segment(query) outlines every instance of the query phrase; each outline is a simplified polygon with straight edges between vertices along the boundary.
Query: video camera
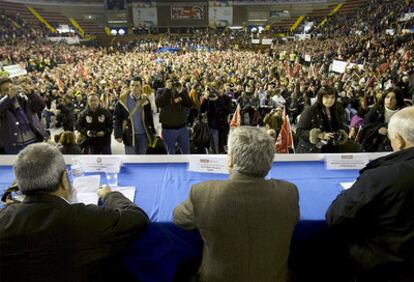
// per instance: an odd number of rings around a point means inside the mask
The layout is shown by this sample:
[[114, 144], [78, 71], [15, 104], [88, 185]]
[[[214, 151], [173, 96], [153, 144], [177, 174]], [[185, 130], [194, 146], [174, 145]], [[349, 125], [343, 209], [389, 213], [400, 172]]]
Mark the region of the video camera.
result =
[[182, 86], [182, 85], [177, 78], [173, 78], [171, 81], [173, 86], [174, 87], [178, 88]]
[[344, 130], [340, 130], [335, 132], [333, 132], [333, 138], [329, 140], [320, 139], [322, 138], [320, 136], [322, 132], [320, 129], [315, 128], [310, 131], [310, 142], [316, 146], [319, 149], [328, 144], [330, 144], [335, 147], [336, 147], [343, 144], [347, 142], [348, 138], [347, 134]]

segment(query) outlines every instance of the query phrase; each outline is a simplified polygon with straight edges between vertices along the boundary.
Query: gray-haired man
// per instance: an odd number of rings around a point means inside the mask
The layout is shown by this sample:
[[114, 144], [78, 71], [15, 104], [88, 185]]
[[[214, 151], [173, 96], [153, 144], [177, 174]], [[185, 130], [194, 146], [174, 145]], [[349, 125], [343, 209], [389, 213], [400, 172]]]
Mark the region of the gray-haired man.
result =
[[359, 177], [353, 186], [339, 195], [329, 208], [326, 214], [327, 221], [331, 229], [338, 239], [338, 246], [342, 242], [348, 249], [350, 263], [359, 281], [414, 281], [414, 176], [414, 106], [401, 110], [393, 115], [388, 125], [388, 133], [394, 153], [370, 162], [360, 173]]
[[56, 147], [44, 143], [31, 145], [20, 152], [14, 166], [16, 181], [20, 191], [26, 196], [22, 203], [10, 205], [0, 211], [0, 281], [104, 281], [109, 275], [111, 267], [104, 270], [102, 266], [107, 259], [117, 253], [146, 228], [148, 221], [147, 215], [119, 192], [111, 192], [107, 186], [98, 191], [98, 195], [102, 198], [105, 208], [100, 208], [94, 205], [72, 204], [68, 202], [71, 196], [72, 189], [68, 179], [63, 156]]
[[240, 282], [263, 281], [287, 281], [288, 268], [287, 267], [290, 242], [294, 227], [299, 218], [298, 193], [296, 186], [287, 182], [274, 179], [266, 180], [265, 177], [272, 166], [274, 155], [274, 140], [263, 130], [251, 127], [240, 127], [231, 132], [228, 143], [228, 157], [231, 174], [229, 180], [219, 181], [207, 181], [193, 186], [188, 198], [174, 210], [174, 223], [186, 229], [198, 229], [204, 241], [203, 257], [200, 272], [200, 281], [236, 281]]

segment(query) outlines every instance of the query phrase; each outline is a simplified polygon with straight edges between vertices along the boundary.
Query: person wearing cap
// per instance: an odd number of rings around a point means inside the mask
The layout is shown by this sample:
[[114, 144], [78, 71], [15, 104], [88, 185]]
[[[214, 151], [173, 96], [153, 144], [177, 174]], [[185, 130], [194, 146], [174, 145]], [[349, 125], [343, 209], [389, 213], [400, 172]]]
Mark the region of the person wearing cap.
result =
[[13, 203], [0, 210], [0, 281], [4, 282], [27, 281], [40, 281], [44, 282], [61, 281], [73, 282], [78, 281], [125, 281], [118, 270], [116, 256], [121, 255], [122, 250], [142, 233], [148, 225], [149, 220], [145, 212], [138, 207], [119, 192], [112, 191], [107, 185], [97, 191], [98, 196], [102, 199], [104, 209], [92, 204], [88, 205], [81, 203], [71, 204], [73, 189], [70, 184], [64, 159], [57, 147], [46, 143], [31, 144], [19, 153], [13, 168], [18, 189], [24, 197], [22, 203]]
[[42, 112], [45, 107], [45, 101], [38, 95], [30, 92], [24, 93], [8, 78], [0, 78], [0, 146], [6, 154], [16, 154], [28, 145], [34, 143], [44, 141], [47, 135], [45, 130], [38, 117], [37, 114]]

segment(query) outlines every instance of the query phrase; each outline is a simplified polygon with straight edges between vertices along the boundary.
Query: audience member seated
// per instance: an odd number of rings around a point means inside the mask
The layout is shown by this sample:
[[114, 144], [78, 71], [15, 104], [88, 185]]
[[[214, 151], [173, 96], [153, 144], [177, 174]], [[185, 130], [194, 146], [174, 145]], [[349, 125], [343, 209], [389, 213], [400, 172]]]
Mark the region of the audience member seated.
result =
[[400, 89], [396, 88], [389, 90], [379, 102], [365, 115], [364, 124], [360, 136], [360, 142], [363, 146], [363, 150], [367, 152], [372, 152], [391, 151], [392, 149], [388, 136], [387, 125], [392, 116], [405, 106], [404, 97]]
[[343, 110], [341, 106], [337, 101], [337, 92], [335, 88], [328, 86], [324, 86], [319, 90], [316, 103], [305, 110], [301, 116], [298, 124], [297, 133], [299, 140], [297, 151], [303, 153], [313, 153], [317, 152], [328, 153], [332, 153], [339, 152], [339, 147], [346, 142], [347, 136], [343, 119]]
[[274, 140], [262, 129], [251, 127], [241, 127], [231, 131], [228, 143], [228, 163], [230, 174], [230, 179], [222, 181], [207, 181], [193, 186], [187, 199], [175, 208], [173, 216], [175, 224], [188, 230], [198, 229], [204, 242], [203, 256], [199, 273], [199, 281], [236, 281], [240, 282], [263, 281], [287, 281], [288, 275], [288, 268], [287, 264], [290, 243], [294, 227], [299, 219], [298, 192], [296, 186], [291, 183], [275, 179], [265, 180], [272, 165], [274, 154]]
[[81, 148], [76, 143], [76, 138], [75, 134], [71, 131], [64, 131], [60, 136], [59, 141], [60, 147], [58, 144], [59, 151], [63, 154], [81, 154], [82, 152]]

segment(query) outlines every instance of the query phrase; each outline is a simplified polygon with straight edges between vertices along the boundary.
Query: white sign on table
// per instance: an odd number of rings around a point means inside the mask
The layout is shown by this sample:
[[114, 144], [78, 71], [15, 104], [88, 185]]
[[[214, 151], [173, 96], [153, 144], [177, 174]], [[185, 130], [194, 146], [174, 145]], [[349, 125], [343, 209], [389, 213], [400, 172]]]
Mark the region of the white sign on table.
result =
[[83, 157], [78, 157], [75, 159], [78, 163], [84, 172], [89, 173], [98, 173], [102, 172], [111, 173], [119, 173], [121, 164], [121, 159], [120, 157], [98, 156], [81, 156]]
[[207, 156], [197, 157], [192, 157], [190, 160], [188, 170], [196, 172], [213, 173], [228, 174], [227, 161], [227, 157], [226, 155], [220, 156], [213, 156], [205, 155]]
[[361, 169], [365, 167], [368, 163], [371, 160], [365, 155], [361, 155], [343, 154], [339, 155], [337, 154], [333, 154], [331, 155], [326, 155], [325, 162], [326, 168], [329, 170], [352, 170]]

